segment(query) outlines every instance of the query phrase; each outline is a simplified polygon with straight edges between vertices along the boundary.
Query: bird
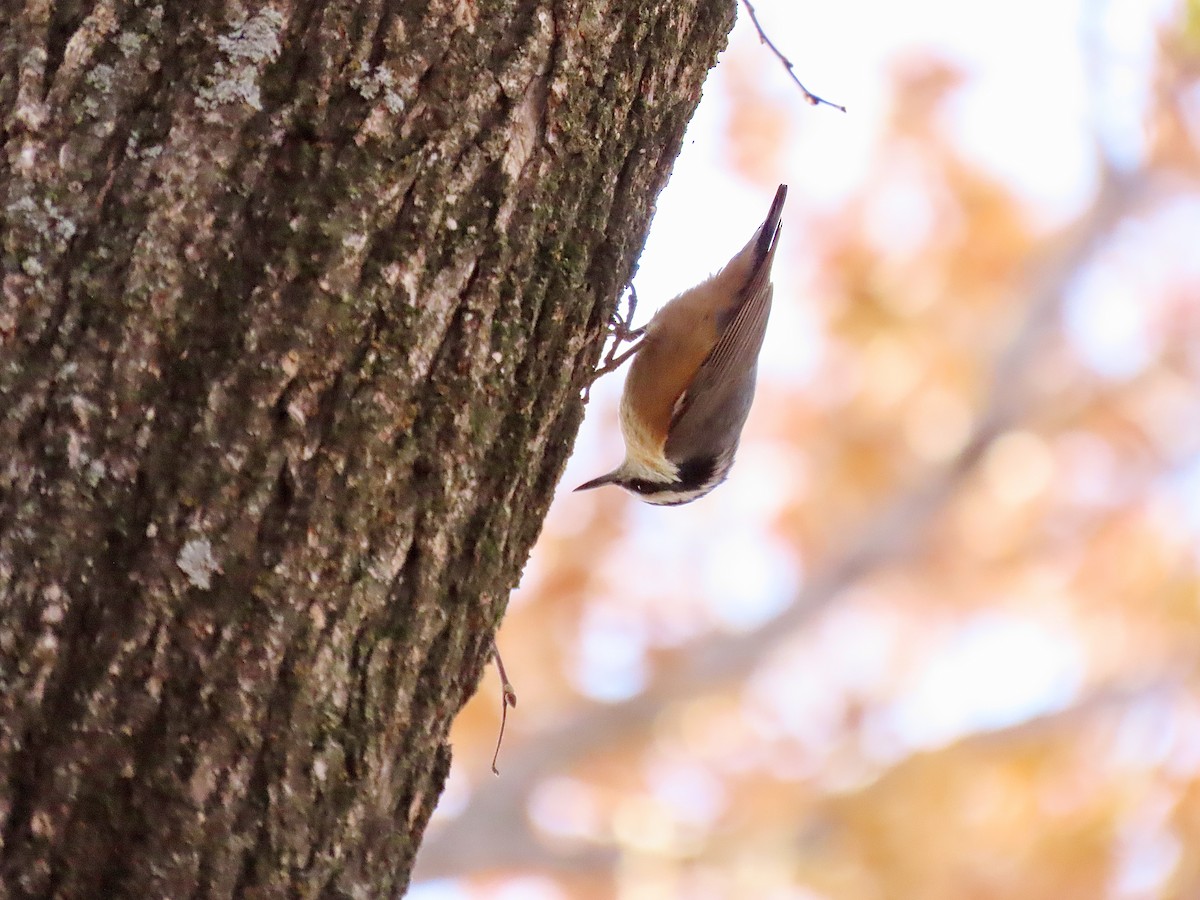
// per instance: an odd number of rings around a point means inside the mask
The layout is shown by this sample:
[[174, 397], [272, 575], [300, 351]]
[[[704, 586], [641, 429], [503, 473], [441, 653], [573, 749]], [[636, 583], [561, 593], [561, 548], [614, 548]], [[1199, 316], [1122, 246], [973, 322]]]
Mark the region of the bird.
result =
[[757, 363], [772, 303], [771, 269], [782, 229], [781, 217], [788, 186], [779, 185], [765, 220], [747, 244], [716, 274], [668, 302], [641, 331], [642, 338], [634, 348], [620, 403], [620, 421], [626, 452], [618, 468], [578, 486], [577, 492], [607, 485], [618, 485], [650, 504], [668, 506], [687, 504], [708, 494], [727, 478], [754, 397]]

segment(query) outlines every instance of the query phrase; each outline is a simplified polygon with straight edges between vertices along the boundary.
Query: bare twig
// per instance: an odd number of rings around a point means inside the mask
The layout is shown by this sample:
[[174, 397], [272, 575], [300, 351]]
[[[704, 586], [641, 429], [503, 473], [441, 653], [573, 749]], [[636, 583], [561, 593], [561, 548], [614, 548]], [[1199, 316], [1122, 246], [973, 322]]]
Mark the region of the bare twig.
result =
[[812, 106], [825, 105], [846, 113], [846, 107], [829, 101], [814, 94], [803, 85], [795, 74], [793, 63], [782, 53], [766, 34], [758, 19], [753, 5], [747, 0], [741, 0], [745, 7], [762, 43], [766, 45], [782, 63], [791, 79], [801, 91], [806, 101]]
[[515, 691], [507, 676], [498, 647], [493, 639], [492, 650], [497, 666], [502, 685], [502, 718], [491, 767], [493, 774], [499, 776], [499, 772], [497, 766], [498, 756], [503, 738], [507, 715], [507, 710], [510, 706], [515, 708], [517, 701]]
[[614, 371], [641, 348], [643, 342], [638, 340], [634, 345], [618, 356], [618, 352], [623, 344], [636, 340], [645, 333], [646, 326], [636, 329], [631, 328], [638, 301], [636, 290], [631, 283], [629, 287], [630, 296], [626, 314], [622, 317], [618, 309], [613, 314], [613, 323], [609, 333], [613, 340], [607, 355], [603, 361], [591, 375], [590, 379], [584, 390], [583, 399], [585, 403], [590, 399], [591, 385], [602, 376]]

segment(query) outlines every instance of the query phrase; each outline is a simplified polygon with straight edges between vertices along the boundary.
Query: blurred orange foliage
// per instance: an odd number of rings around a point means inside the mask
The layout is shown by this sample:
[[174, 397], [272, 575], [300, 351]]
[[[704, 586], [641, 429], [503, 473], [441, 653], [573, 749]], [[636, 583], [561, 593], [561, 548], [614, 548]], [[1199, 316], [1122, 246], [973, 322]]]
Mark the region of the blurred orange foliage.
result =
[[[488, 769], [500, 693], [491, 674], [455, 726], [456, 770], [418, 866], [418, 876], [462, 878], [460, 896], [492, 896], [513, 877], [537, 879], [503, 896], [559, 897], [996, 898], [1200, 897], [1200, 282], [1171, 261], [1172, 246], [1200, 251], [1200, 230], [1176, 244], [1163, 237], [1177, 208], [1192, 205], [1181, 221], [1200, 224], [1200, 2], [1190, 0], [1158, 38], [1140, 169], [1102, 165], [1094, 196], [1072, 221], [1047, 227], [1009, 186], [957, 148], [945, 111], [972, 76], [930, 56], [896, 66], [891, 115], [882, 129], [868, 177], [836, 213], [789, 207], [784, 248], [815, 274], [776, 304], [804, 304], [822, 334], [816, 371], [798, 382], [764, 379], [732, 482], [687, 511], [647, 509], [614, 489], [559, 500], [499, 639], [520, 699], [494, 780]], [[796, 117], [819, 129], [818, 115], [789, 94], [763, 89], [776, 62], [754, 44], [721, 64], [728, 104], [726, 157], [739, 175], [770, 194]], [[1113, 373], [1090, 358], [1078, 330], [1107, 312], [1084, 286], [1112, 273], [1139, 317], [1140, 360]], [[603, 408], [606, 460], [619, 454], [611, 392]]]

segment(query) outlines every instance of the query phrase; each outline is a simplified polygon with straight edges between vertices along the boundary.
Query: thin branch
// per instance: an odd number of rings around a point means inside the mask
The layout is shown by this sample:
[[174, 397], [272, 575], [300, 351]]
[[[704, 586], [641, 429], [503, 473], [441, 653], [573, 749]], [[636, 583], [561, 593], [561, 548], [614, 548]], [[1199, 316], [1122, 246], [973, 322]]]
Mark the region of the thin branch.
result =
[[505, 667], [497, 645], [493, 638], [492, 651], [497, 667], [502, 686], [502, 717], [491, 767], [493, 774], [499, 776], [497, 763], [506, 725], [507, 711], [510, 706], [516, 708], [517, 698], [513, 687], [507, 676]]
[[766, 34], [758, 19], [753, 5], [747, 0], [741, 0], [745, 7], [762, 43], [766, 45], [775, 55], [785, 68], [789, 76], [801, 91], [806, 101], [812, 106], [825, 105], [846, 113], [846, 107], [826, 100], [814, 94], [803, 85], [795, 73], [793, 64], [777, 47]]

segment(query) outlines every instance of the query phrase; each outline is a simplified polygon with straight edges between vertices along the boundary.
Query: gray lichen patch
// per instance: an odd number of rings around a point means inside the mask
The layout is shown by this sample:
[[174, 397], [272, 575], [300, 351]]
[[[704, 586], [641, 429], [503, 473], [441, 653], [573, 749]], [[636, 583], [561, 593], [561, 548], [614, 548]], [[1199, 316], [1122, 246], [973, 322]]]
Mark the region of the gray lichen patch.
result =
[[255, 110], [262, 110], [262, 102], [259, 79], [265, 66], [277, 58], [281, 49], [280, 34], [286, 21], [282, 13], [268, 5], [248, 17], [240, 17], [231, 22], [227, 31], [216, 39], [223, 57], [216, 64], [213, 71], [197, 94], [197, 104], [203, 109], [213, 109], [221, 105], [243, 103]]
[[220, 566], [215, 557], [211, 544], [207, 538], [194, 538], [184, 543], [175, 561], [187, 578], [190, 584], [203, 590], [211, 589], [212, 584], [212, 576], [220, 571]]

